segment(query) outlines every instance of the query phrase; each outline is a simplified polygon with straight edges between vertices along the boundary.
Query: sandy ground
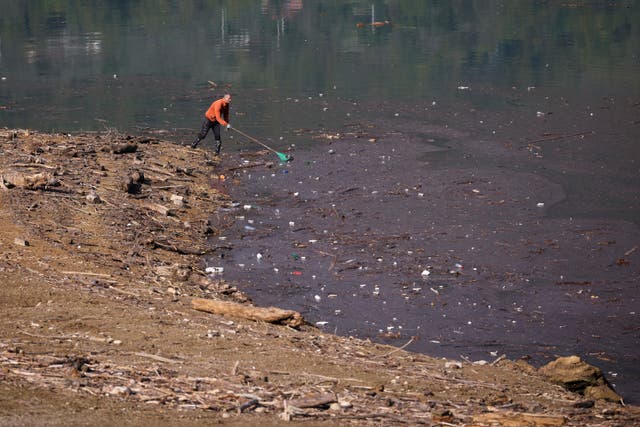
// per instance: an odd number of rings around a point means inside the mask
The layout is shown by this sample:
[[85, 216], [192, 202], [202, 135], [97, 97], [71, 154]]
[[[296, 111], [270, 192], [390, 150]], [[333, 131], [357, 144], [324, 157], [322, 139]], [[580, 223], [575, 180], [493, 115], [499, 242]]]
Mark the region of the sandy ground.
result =
[[[369, 341], [332, 335], [308, 325], [300, 329], [204, 313], [190, 308], [194, 296], [242, 303], [247, 298], [232, 286], [205, 273], [202, 258], [225, 250], [225, 244], [206, 245], [207, 236], [215, 242], [221, 231], [208, 217], [218, 209], [234, 209], [228, 197], [216, 190], [222, 170], [204, 151], [181, 147], [146, 136], [129, 136], [117, 134], [54, 135], [5, 130], [0, 133], [0, 168], [5, 188], [0, 189], [0, 310], [0, 425], [201, 425], [218, 423], [232, 425], [281, 425], [285, 418], [293, 424], [322, 425], [488, 425], [638, 425], [639, 408], [601, 401], [592, 402], [547, 381], [529, 364], [502, 359], [483, 364], [438, 359]], [[260, 168], [274, 167], [264, 161]]]

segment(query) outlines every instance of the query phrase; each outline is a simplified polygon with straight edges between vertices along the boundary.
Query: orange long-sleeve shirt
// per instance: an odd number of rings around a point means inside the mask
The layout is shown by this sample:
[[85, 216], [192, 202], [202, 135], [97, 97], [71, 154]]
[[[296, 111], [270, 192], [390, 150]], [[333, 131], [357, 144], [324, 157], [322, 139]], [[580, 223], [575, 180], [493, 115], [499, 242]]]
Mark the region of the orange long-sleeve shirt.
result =
[[229, 118], [229, 104], [223, 99], [219, 99], [214, 101], [204, 115], [211, 121], [216, 121], [223, 126], [227, 126]]

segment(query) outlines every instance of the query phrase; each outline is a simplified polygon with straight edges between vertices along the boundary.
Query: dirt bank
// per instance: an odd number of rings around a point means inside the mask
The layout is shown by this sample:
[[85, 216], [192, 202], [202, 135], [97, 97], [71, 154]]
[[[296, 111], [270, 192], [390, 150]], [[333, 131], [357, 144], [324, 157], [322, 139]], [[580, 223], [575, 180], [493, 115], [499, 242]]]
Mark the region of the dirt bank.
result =
[[632, 425], [638, 422], [639, 409], [601, 401], [592, 402], [548, 382], [527, 364], [500, 359], [483, 365], [432, 358], [364, 340], [337, 337], [307, 326], [300, 330], [203, 313], [190, 308], [193, 297], [243, 301], [243, 294], [203, 271], [202, 257], [225, 249], [224, 240], [217, 246], [206, 246], [206, 237], [217, 237], [219, 229], [207, 220], [214, 211], [232, 207], [226, 195], [214, 189], [220, 173], [216, 159], [209, 159], [206, 152], [173, 145], [149, 136], [128, 136], [115, 133], [70, 135], [4, 130], [0, 132], [0, 173], [3, 177], [0, 192], [0, 305], [3, 315], [0, 322], [0, 425], [138, 425], [161, 424], [195, 425], [220, 422], [239, 425], [279, 425], [283, 418], [310, 425], [371, 424], [491, 425], [495, 422], [523, 425]]

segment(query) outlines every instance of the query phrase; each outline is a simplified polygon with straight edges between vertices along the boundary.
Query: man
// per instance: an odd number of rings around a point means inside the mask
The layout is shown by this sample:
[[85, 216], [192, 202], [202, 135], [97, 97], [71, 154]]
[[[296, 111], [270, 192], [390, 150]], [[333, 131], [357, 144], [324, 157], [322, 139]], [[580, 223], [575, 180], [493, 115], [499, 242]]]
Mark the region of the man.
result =
[[231, 126], [228, 121], [229, 119], [229, 112], [231, 99], [231, 95], [229, 93], [225, 93], [224, 97], [213, 102], [205, 114], [205, 118], [200, 131], [192, 145], [193, 149], [198, 145], [200, 141], [204, 139], [211, 128], [213, 128], [214, 135], [216, 143], [216, 155], [220, 155], [221, 145], [220, 126], [226, 126], [229, 130]]

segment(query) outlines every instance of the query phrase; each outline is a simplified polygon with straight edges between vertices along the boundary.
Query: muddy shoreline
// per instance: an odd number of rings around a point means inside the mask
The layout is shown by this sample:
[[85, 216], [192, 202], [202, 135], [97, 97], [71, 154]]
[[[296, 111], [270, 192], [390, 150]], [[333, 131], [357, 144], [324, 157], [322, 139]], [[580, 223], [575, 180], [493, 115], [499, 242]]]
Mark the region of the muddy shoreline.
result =
[[[567, 391], [522, 360], [511, 361], [500, 355], [485, 362], [440, 359], [361, 339], [340, 337], [307, 325], [298, 330], [280, 325], [195, 311], [193, 301], [200, 298], [228, 301], [245, 301], [243, 293], [206, 270], [202, 256], [227, 250], [231, 242], [205, 247], [205, 236], [220, 240], [233, 224], [212, 224], [209, 213], [219, 211], [222, 217], [238, 207], [217, 189], [223, 167], [204, 150], [193, 150], [145, 135], [107, 134], [43, 134], [32, 131], [2, 129], [0, 133], [0, 243], [4, 249], [0, 261], [0, 367], [0, 425], [135, 425], [176, 424], [281, 425], [284, 419], [295, 425], [450, 424], [485, 426], [494, 423], [529, 423], [535, 425], [634, 425], [639, 417], [638, 408], [604, 400]], [[252, 159], [267, 171], [279, 170], [254, 154]], [[224, 183], [240, 184], [231, 177]]]
[[[236, 209], [215, 216], [220, 224], [234, 224], [224, 235], [234, 248], [222, 257], [210, 257], [206, 263], [224, 268], [224, 277], [241, 288], [260, 304], [287, 304], [329, 332], [367, 338], [399, 346], [411, 341], [407, 349], [437, 356], [486, 359], [503, 352], [512, 358], [526, 357], [537, 367], [560, 355], [576, 354], [603, 368], [618, 390], [634, 403], [640, 399], [636, 385], [640, 377], [636, 348], [640, 345], [637, 323], [640, 274], [639, 225], [624, 219], [632, 217], [638, 197], [631, 195], [638, 177], [627, 181], [627, 187], [612, 187], [628, 170], [612, 171], [612, 165], [598, 164], [602, 180], [586, 180], [594, 166], [589, 156], [611, 140], [620, 121], [631, 123], [636, 111], [628, 104], [598, 112], [599, 120], [590, 122], [566, 108], [559, 114], [515, 122], [495, 135], [489, 123], [498, 117], [481, 117], [473, 110], [424, 117], [414, 112], [431, 110], [428, 104], [405, 110], [386, 110], [387, 117], [399, 116], [384, 123], [363, 120], [330, 132], [308, 132], [302, 137], [311, 142], [294, 151], [295, 162], [268, 167], [233, 169], [239, 165], [250, 165], [256, 160], [237, 152], [223, 157], [222, 170], [237, 183], [223, 186], [239, 204]], [[618, 196], [632, 209], [618, 214], [610, 209]], [[628, 139], [616, 142], [628, 147]]]

